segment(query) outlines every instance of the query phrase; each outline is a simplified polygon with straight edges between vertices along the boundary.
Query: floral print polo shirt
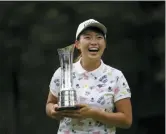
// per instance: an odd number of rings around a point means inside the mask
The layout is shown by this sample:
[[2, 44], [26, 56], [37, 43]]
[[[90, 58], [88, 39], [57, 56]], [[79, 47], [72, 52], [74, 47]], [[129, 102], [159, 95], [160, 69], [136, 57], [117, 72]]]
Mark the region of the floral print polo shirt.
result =
[[[80, 60], [78, 62], [74, 63], [73, 64], [73, 88], [77, 91], [78, 103], [87, 104], [91, 107], [108, 112], [113, 112], [115, 105], [114, 105], [116, 101], [126, 98], [131, 97], [131, 94], [129, 86], [122, 72], [108, 65], [104, 64], [102, 60], [101, 61], [101, 65], [96, 69], [90, 72], [88, 72], [81, 67]], [[108, 126], [90, 118], [82, 119], [82, 120], [67, 118], [63, 118], [60, 122], [59, 128], [57, 134], [115, 134], [116, 130], [114, 126]], [[50, 89], [51, 93], [55, 96], [58, 96], [59, 91], [60, 87], [60, 77], [61, 73], [60, 72], [60, 68], [58, 68], [55, 72], [51, 80], [50, 85]]]

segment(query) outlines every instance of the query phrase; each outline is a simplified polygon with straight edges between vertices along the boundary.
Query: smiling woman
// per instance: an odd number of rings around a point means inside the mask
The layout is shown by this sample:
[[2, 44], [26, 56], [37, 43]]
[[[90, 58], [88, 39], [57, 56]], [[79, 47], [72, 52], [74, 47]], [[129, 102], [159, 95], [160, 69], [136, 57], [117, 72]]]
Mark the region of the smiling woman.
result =
[[[75, 45], [77, 49], [81, 52], [81, 57], [83, 60], [81, 61], [84, 68], [88, 71], [90, 71], [96, 69], [100, 64], [100, 60], [105, 48], [106, 48], [106, 43], [104, 35], [105, 35], [103, 31], [99, 28], [92, 25], [94, 23], [89, 23], [93, 26], [85, 28], [82, 32], [80, 32], [76, 38], [78, 39], [75, 41]], [[95, 69], [93, 64], [92, 69], [90, 66], [93, 61], [95, 65], [96, 63], [96, 67]]]
[[[76, 34], [75, 48], [79, 50], [81, 54], [79, 59], [73, 65], [73, 87], [76, 90], [78, 99], [78, 106], [82, 108], [78, 110], [58, 111], [55, 110], [58, 108], [58, 94], [60, 90], [60, 80], [61, 73], [59, 67], [55, 72], [50, 83], [50, 90], [46, 106], [46, 112], [49, 117], [60, 120], [60, 125], [58, 130], [58, 134], [106, 134], [116, 134], [116, 127], [123, 128], [129, 128], [132, 123], [132, 108], [130, 100], [131, 94], [129, 86], [126, 79], [121, 71], [110, 66], [105, 64], [101, 58], [103, 54], [106, 47], [106, 36], [107, 30], [105, 26], [99, 22], [93, 19], [91, 19], [83, 22], [79, 25]], [[113, 112], [116, 107], [116, 113]]]

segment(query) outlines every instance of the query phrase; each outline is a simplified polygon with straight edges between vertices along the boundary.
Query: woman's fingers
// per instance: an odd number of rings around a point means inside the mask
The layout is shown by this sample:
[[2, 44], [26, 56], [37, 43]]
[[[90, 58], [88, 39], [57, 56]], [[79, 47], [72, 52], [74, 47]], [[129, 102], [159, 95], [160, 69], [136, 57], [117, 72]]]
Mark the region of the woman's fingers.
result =
[[76, 106], [80, 107], [81, 108], [87, 107], [87, 105], [85, 104], [77, 104]]
[[55, 105], [54, 103], [53, 108], [55, 111], [58, 109], [58, 105], [56, 104]]

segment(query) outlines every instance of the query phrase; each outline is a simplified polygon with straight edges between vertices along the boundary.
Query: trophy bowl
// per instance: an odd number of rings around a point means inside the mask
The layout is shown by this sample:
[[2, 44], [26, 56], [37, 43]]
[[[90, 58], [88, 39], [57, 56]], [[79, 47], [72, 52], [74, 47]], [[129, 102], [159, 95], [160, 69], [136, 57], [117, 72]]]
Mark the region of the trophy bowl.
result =
[[73, 58], [74, 46], [73, 44], [64, 48], [61, 48], [57, 49], [59, 57], [61, 72], [60, 89], [59, 95], [58, 98], [58, 102], [59, 108], [55, 111], [70, 110], [76, 110], [80, 108], [77, 105], [76, 107], [77, 101], [77, 93], [75, 89], [73, 87], [73, 75], [72, 77]]

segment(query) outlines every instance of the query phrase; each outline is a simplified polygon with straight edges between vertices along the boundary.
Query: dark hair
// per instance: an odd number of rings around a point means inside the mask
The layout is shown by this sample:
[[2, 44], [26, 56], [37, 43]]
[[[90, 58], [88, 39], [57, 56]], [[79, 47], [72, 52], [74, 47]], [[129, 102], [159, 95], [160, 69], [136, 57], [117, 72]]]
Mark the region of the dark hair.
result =
[[[101, 29], [97, 27], [89, 27], [85, 29], [78, 35], [77, 40], [80, 40], [80, 36], [86, 32], [87, 30], [94, 31], [94, 32], [102, 34], [105, 40], [105, 35]], [[79, 50], [78, 55], [75, 59], [74, 62], [77, 62], [81, 57], [81, 53]]]

